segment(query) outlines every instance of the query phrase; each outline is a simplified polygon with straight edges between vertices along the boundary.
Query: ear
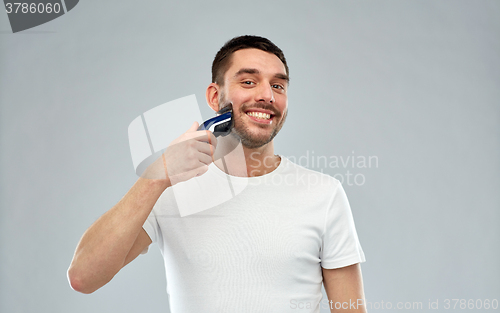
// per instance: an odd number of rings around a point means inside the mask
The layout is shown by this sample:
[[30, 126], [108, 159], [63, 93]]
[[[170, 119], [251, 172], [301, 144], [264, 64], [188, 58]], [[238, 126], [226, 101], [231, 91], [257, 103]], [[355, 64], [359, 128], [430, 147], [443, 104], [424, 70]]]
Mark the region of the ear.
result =
[[219, 103], [220, 87], [219, 85], [215, 83], [211, 83], [207, 88], [206, 93], [206, 99], [208, 104], [215, 112], [219, 111]]

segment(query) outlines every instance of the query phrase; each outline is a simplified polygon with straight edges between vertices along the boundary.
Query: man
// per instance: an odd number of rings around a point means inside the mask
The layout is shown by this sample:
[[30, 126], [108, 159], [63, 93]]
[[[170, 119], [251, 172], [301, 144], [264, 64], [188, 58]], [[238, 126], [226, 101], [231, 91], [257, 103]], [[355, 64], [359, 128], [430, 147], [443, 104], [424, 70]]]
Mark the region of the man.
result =
[[[139, 179], [121, 201], [101, 217], [86, 231], [79, 244], [68, 272], [71, 288], [84, 293], [91, 293], [110, 281], [119, 270], [146, 250], [153, 241], [158, 243], [165, 259], [171, 313], [200, 312], [319, 312], [320, 305], [346, 312], [365, 312], [360, 263], [365, 259], [359, 244], [347, 199], [340, 183], [329, 176], [305, 169], [274, 153], [273, 140], [285, 122], [288, 109], [287, 95], [289, 78], [288, 66], [281, 50], [267, 39], [255, 36], [240, 36], [228, 41], [216, 55], [212, 68], [212, 83], [207, 87], [206, 98], [209, 105], [216, 113], [228, 105], [232, 106], [234, 127], [230, 135], [216, 139], [211, 132], [197, 131], [198, 123], [194, 123], [189, 130], [172, 143], [149, 171], [165, 170], [165, 179]], [[189, 191], [191, 185], [222, 186], [230, 181], [237, 195], [197, 214], [180, 218], [174, 188], [182, 186]], [[201, 203], [222, 196], [217, 192], [201, 198], [192, 192], [187, 196]], [[320, 301], [322, 281], [330, 302]], [[240, 142], [243, 154], [232, 153]]]

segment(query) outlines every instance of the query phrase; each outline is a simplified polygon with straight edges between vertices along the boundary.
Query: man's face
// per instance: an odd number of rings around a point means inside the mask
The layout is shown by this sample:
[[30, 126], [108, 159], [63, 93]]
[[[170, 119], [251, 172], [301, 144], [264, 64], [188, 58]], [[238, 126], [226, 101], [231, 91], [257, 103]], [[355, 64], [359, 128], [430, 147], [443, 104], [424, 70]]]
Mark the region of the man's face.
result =
[[288, 104], [287, 97], [288, 79], [284, 65], [278, 57], [273, 54], [257, 49], [242, 49], [233, 53], [230, 67], [224, 75], [225, 83], [221, 91], [220, 108], [232, 102], [233, 108], [234, 127], [231, 134], [240, 139], [243, 145], [248, 148], [258, 148], [270, 142], [277, 134], [285, 122]]

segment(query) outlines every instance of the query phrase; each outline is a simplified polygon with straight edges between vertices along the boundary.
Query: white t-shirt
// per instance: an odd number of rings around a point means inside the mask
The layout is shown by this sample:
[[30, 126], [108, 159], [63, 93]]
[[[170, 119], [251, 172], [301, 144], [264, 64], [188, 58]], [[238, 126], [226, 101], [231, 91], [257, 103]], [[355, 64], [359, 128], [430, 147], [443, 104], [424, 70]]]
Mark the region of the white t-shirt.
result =
[[[143, 227], [153, 242], [157, 242], [164, 258], [171, 313], [209, 313], [308, 312], [318, 313], [321, 299], [322, 267], [327, 269], [343, 267], [366, 261], [358, 240], [349, 203], [340, 182], [332, 177], [294, 164], [285, 157], [281, 157], [281, 162], [273, 172], [257, 177], [237, 177], [227, 175], [212, 163], [205, 174], [167, 189], [158, 200]], [[188, 204], [196, 206], [196, 201], [201, 208], [198, 213], [182, 213], [179, 207]], [[208, 192], [200, 192], [199, 186], [207, 186]], [[219, 188], [222, 200], [217, 200]], [[299, 302], [303, 308], [313, 308], [308, 310], [298, 308]]]

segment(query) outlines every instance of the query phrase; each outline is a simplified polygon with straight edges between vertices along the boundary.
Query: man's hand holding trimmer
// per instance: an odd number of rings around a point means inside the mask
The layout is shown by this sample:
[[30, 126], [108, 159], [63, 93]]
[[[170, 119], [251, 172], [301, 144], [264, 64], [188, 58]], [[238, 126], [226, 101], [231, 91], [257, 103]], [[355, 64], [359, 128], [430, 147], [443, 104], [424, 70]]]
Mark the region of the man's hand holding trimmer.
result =
[[180, 182], [186, 181], [194, 177], [199, 176], [206, 172], [210, 164], [214, 161], [213, 157], [217, 143], [217, 140], [213, 133], [207, 130], [197, 130], [199, 126], [195, 121], [187, 131], [172, 142], [166, 149], [162, 156], [149, 166], [141, 177], [152, 179], [166, 179], [167, 187], [172, 186]]

